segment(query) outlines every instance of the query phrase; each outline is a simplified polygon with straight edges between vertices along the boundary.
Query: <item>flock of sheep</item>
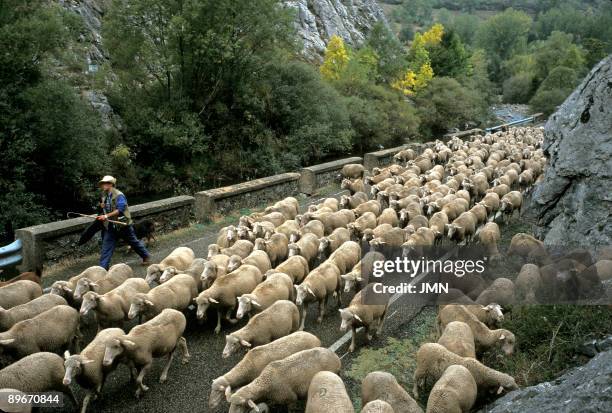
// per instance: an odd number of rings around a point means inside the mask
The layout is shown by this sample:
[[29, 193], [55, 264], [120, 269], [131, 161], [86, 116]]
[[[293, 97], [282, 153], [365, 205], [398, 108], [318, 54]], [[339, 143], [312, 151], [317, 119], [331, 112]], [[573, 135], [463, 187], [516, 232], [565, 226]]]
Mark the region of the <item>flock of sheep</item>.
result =
[[[546, 161], [540, 148], [543, 132], [538, 128], [517, 128], [464, 141], [454, 138], [446, 143], [438, 141], [420, 154], [408, 149], [395, 154], [393, 166], [373, 169], [368, 177], [362, 165], [346, 165], [342, 170], [342, 188], [350, 190], [350, 195], [324, 199], [300, 215], [297, 199], [289, 197], [220, 230], [216, 244], [209, 245], [207, 258], [196, 258], [192, 249], [180, 246], [160, 262], [148, 267], [145, 280], [135, 275], [127, 264], [116, 264], [108, 270], [93, 266], [68, 280], [54, 282], [50, 294], [43, 294], [38, 283], [22, 279], [0, 288], [0, 349], [17, 360], [0, 371], [0, 387], [25, 392], [61, 391], [77, 402], [69, 386], [74, 381], [87, 392], [81, 408], [84, 413], [91, 399], [100, 396], [105, 379], [120, 363], [128, 366], [139, 398], [149, 389], [143, 381], [155, 358], [167, 357], [159, 382], [165, 381], [177, 347], [185, 364], [190, 359], [184, 334], [187, 323], [184, 313], [194, 307], [198, 320], [214, 312], [217, 318], [215, 333], [219, 335], [224, 322], [234, 324], [247, 315], [246, 326], [226, 336], [222, 358], [246, 350], [246, 354], [233, 369], [213, 381], [208, 403], [211, 410], [228, 401], [230, 413], [267, 411], [267, 404], [287, 405], [299, 399], [307, 399], [306, 413], [355, 412], [339, 375], [341, 361], [333, 351], [322, 347], [318, 337], [304, 331], [308, 304], [318, 303], [318, 323], [324, 318], [330, 297], [340, 308], [342, 294], [356, 292], [348, 307], [340, 309], [342, 330], [352, 329], [351, 352], [355, 349], [356, 330], [363, 326], [367, 336], [381, 330], [388, 305], [364, 305], [362, 299], [374, 261], [386, 259], [380, 252], [381, 246], [396, 246], [409, 255], [420, 248], [442, 242], [481, 243], [491, 257], [499, 255], [500, 230], [496, 218], [505, 220], [522, 207], [523, 195], [541, 177]], [[442, 307], [438, 316], [440, 342], [424, 344], [416, 354], [415, 396], [431, 388], [426, 412], [468, 412], [479, 394], [517, 388], [513, 378], [484, 366], [475, 357], [493, 347], [512, 353], [515, 337], [509, 330], [493, 329], [503, 318], [501, 306], [512, 304], [515, 287], [512, 280], [498, 279], [490, 285], [454, 284], [454, 304]], [[423, 410], [389, 373], [373, 372], [362, 381], [362, 412], [415, 412]], [[94, 339], [80, 352], [80, 319], [92, 315], [99, 329]], [[511, 244], [517, 254], [531, 257], [534, 247], [520, 249], [530, 242], [539, 245], [536, 239], [525, 234]], [[531, 277], [516, 283], [516, 289], [531, 298], [537, 286]], [[125, 334], [125, 321], [136, 319], [139, 323]]]

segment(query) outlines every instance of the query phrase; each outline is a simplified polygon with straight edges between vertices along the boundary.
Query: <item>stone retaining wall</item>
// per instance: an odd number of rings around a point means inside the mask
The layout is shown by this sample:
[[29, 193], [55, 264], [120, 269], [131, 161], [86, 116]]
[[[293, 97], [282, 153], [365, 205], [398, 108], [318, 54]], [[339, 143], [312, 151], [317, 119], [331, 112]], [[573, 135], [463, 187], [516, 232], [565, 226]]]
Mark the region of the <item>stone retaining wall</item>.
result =
[[314, 194], [317, 190], [335, 182], [339, 182], [338, 176], [344, 165], [351, 164], [361, 164], [363, 160], [361, 157], [352, 157], [311, 166], [301, 169], [300, 174], [300, 180], [299, 184], [300, 188], [300, 192], [310, 195]]
[[215, 215], [224, 215], [230, 212], [246, 208], [253, 208], [275, 202], [287, 196], [295, 196], [300, 192], [299, 187], [300, 173], [285, 173], [282, 174], [258, 179], [220, 188], [199, 192], [195, 194], [195, 217], [198, 222], [205, 222], [210, 220]]

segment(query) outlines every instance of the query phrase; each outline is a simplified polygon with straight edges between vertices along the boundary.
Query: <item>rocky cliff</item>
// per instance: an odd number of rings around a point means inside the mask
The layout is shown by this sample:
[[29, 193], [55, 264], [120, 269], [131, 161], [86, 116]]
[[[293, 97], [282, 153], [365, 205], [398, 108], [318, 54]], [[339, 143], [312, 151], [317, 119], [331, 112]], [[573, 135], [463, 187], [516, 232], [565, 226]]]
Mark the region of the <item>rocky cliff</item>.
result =
[[525, 208], [528, 215], [536, 218], [538, 225], [535, 232], [549, 245], [580, 245], [585, 247], [607, 245], [612, 245], [612, 54], [598, 64], [586, 77], [582, 83], [549, 119], [545, 127], [544, 150], [549, 160], [549, 165], [545, 173], [544, 181], [536, 187], [529, 205]]
[[309, 59], [319, 60], [325, 49], [328, 40], [333, 34], [341, 37], [349, 44], [355, 46], [359, 45], [364, 41], [372, 27], [378, 22], [386, 22], [383, 10], [376, 0], [282, 0], [285, 5], [296, 10], [296, 25], [304, 46], [304, 53]]
[[612, 382], [612, 350], [608, 350], [597, 355], [585, 365], [574, 369], [553, 381], [544, 383], [514, 391], [499, 399], [478, 413], [521, 413], [525, 412], [554, 413], [599, 412], [612, 411], [612, 393], [610, 389]]

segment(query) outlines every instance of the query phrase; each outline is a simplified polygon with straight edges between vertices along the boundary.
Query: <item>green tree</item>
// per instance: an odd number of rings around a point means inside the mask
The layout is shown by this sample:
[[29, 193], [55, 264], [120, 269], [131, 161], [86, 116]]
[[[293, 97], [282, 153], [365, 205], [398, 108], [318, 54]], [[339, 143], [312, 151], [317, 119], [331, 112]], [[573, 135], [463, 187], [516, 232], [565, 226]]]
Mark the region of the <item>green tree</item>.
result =
[[571, 68], [561, 66], [553, 69], [542, 83], [533, 97], [530, 101], [530, 105], [534, 111], [541, 112], [548, 116], [553, 113], [556, 109], [571, 93], [579, 81], [577, 72]]
[[13, 229], [45, 221], [53, 210], [77, 209], [84, 206], [95, 188], [94, 177], [104, 172], [105, 160], [105, 144], [99, 117], [66, 81], [53, 77], [49, 73], [64, 62], [63, 52], [73, 40], [74, 21], [57, 5], [40, 0], [28, 2], [10, 0], [0, 2], [0, 100], [0, 153], [3, 161], [0, 167], [0, 207], [3, 212], [0, 216], [0, 239], [11, 239]]
[[438, 76], [456, 77], [465, 74], [469, 71], [469, 55], [459, 37], [454, 31], [445, 31], [440, 43], [428, 49], [429, 54], [433, 71]]
[[371, 48], [376, 53], [377, 59], [377, 80], [380, 82], [389, 83], [398, 76], [398, 74], [406, 67], [406, 54], [402, 45], [391, 31], [382, 22], [375, 25], [370, 33], [366, 43], [367, 47]]
[[530, 16], [523, 12], [515, 10], [510, 8], [501, 13], [497, 14], [483, 22], [478, 31], [477, 36], [477, 45], [486, 51], [489, 57], [490, 63], [490, 71], [492, 74], [492, 79], [497, 82], [501, 81], [500, 75], [502, 62], [506, 60], [516, 53], [525, 49], [527, 42], [527, 36], [531, 28], [532, 20]]
[[421, 131], [424, 136], [439, 136], [452, 128], [462, 128], [467, 124], [484, 120], [487, 115], [487, 104], [480, 94], [463, 86], [456, 79], [445, 77], [435, 77], [424, 91], [418, 94], [415, 100], [421, 119]]
[[549, 74], [553, 69], [561, 66], [573, 69], [578, 73], [585, 73], [585, 62], [584, 51], [577, 45], [573, 43], [573, 35], [556, 31], [555, 30], [546, 40], [536, 43], [534, 47], [535, 67], [535, 76], [538, 83], [542, 82]]

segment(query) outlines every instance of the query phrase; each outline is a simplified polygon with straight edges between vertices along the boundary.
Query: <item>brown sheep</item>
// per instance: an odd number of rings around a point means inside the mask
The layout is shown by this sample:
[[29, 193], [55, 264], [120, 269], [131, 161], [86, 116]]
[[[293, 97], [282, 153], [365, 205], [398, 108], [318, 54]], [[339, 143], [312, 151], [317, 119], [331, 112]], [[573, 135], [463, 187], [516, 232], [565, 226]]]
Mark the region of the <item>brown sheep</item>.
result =
[[366, 188], [363, 180], [361, 179], [357, 179], [352, 181], [349, 179], [343, 179], [341, 185], [341, 189], [345, 189], [349, 190], [350, 194], [353, 195], [358, 192], [366, 192]]
[[301, 256], [296, 255], [290, 257], [275, 268], [266, 272], [266, 276], [274, 272], [280, 272], [288, 275], [292, 280], [294, 284], [300, 284], [309, 272], [309, 265], [306, 259]]
[[379, 371], [370, 372], [362, 381], [361, 386], [361, 401], [363, 406], [375, 400], [380, 400], [386, 402], [391, 405], [394, 413], [424, 413], [417, 403], [401, 385], [397, 381], [395, 377], [390, 373]]
[[283, 261], [288, 257], [289, 250], [288, 249], [289, 239], [283, 234], [279, 233], [275, 233], [267, 240], [259, 238], [255, 241], [255, 245], [254, 249], [263, 251], [267, 253], [269, 258], [272, 265], [277, 265]]
[[477, 394], [477, 384], [469, 370], [465, 367], [460, 365], [451, 365], [445, 371], [431, 390], [427, 403], [426, 413], [466, 413], [470, 412], [476, 400]]
[[476, 358], [476, 354], [474, 337], [470, 326], [464, 322], [460, 321], [452, 321], [446, 325], [438, 341], [438, 343], [454, 353], [463, 357], [469, 357]]

